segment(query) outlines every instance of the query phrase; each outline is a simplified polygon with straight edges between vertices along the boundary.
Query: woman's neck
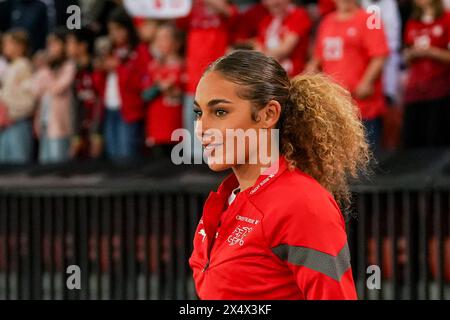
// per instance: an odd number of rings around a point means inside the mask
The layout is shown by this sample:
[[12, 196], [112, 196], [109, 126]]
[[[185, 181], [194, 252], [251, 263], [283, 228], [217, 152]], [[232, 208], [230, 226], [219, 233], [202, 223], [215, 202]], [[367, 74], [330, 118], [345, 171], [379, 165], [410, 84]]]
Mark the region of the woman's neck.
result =
[[430, 17], [434, 18], [435, 16], [435, 11], [433, 7], [434, 6], [426, 6], [428, 7], [423, 8], [422, 13], [422, 19], [426, 19]]
[[233, 171], [239, 183], [240, 192], [241, 191], [243, 191], [248, 188], [254, 185], [261, 173], [261, 168], [262, 170], [263, 166], [259, 164], [243, 164], [233, 167]]
[[346, 20], [350, 19], [357, 10], [358, 10], [359, 6], [357, 5], [351, 5], [353, 6], [349, 6], [343, 9], [338, 9], [337, 14], [338, 19], [341, 20]]
[[265, 171], [273, 166], [279, 159], [280, 154], [277, 154], [275, 159], [273, 156], [270, 161], [266, 164], [259, 162], [255, 164], [240, 164], [233, 167], [233, 171], [239, 183], [239, 187], [240, 191], [244, 191], [244, 190], [253, 186], [256, 182], [260, 175]]
[[23, 56], [20, 55], [14, 55], [10, 57], [6, 60], [8, 60], [12, 63], [18, 60]]

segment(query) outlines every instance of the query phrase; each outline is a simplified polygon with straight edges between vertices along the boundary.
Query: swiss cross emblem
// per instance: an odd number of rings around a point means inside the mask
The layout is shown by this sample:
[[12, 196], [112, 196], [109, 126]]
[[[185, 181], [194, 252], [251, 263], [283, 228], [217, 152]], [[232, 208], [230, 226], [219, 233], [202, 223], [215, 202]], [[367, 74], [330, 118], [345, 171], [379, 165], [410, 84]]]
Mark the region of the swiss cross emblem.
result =
[[252, 230], [252, 228], [250, 227], [242, 227], [238, 226], [228, 238], [227, 241], [231, 247], [237, 244], [239, 244], [241, 247], [244, 243], [244, 239]]

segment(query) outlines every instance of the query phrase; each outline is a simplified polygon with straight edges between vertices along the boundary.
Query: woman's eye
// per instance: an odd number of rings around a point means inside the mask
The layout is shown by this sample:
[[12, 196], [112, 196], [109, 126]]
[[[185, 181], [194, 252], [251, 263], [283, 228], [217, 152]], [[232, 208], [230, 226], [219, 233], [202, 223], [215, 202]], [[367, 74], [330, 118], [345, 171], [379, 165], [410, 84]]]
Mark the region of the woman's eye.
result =
[[225, 116], [225, 115], [228, 113], [224, 110], [219, 109], [215, 111], [216, 116], [221, 117]]
[[201, 116], [202, 112], [199, 110], [195, 110], [193, 111], [194, 113], [194, 117], [195, 119], [199, 119]]

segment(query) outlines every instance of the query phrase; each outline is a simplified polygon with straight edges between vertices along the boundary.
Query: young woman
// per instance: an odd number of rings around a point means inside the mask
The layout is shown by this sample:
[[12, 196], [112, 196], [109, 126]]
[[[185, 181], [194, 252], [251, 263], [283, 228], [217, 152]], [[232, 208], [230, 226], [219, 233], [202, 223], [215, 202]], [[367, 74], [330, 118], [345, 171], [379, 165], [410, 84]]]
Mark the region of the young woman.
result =
[[268, 12], [259, 24], [257, 49], [269, 56], [274, 57], [284, 68], [290, 77], [292, 77], [302, 72], [305, 66], [307, 58], [309, 38], [309, 34], [312, 26], [312, 23], [306, 10], [293, 4], [291, 0], [263, 0], [262, 2]]
[[154, 41], [153, 47], [158, 56], [149, 64], [148, 69], [149, 77], [153, 78], [152, 84], [143, 92], [143, 98], [147, 102], [146, 127], [146, 145], [151, 148], [154, 154], [169, 155], [174, 144], [171, 138], [173, 131], [182, 127], [182, 101], [184, 66], [183, 61], [179, 54], [181, 43], [181, 38], [179, 33], [174, 25], [167, 23], [158, 27]]
[[94, 41], [93, 34], [89, 29], [84, 28], [70, 32], [67, 37], [67, 56], [77, 64], [77, 70], [73, 87], [74, 99], [73, 98], [74, 136], [72, 137], [70, 154], [72, 158], [80, 159], [91, 158], [95, 159], [101, 155], [102, 149], [102, 121], [103, 105], [99, 98], [99, 89], [100, 77], [99, 72], [95, 70], [92, 61]]
[[[211, 169], [217, 172], [232, 168], [232, 173], [225, 179], [216, 192], [211, 192], [206, 202], [194, 239], [194, 248], [190, 261], [197, 292], [201, 299], [356, 299], [344, 219], [339, 207], [347, 208], [349, 197], [347, 178], [363, 171], [369, 157], [363, 126], [358, 117], [358, 112], [348, 92], [321, 75], [302, 75], [290, 80], [286, 72], [278, 62], [256, 51], [236, 51], [212, 64], [200, 80], [195, 97], [196, 131], [205, 149], [204, 154]], [[228, 130], [253, 132], [260, 138], [255, 143], [236, 144], [236, 136], [227, 134]], [[251, 161], [267, 142], [266, 150], [276, 150], [273, 145], [278, 146], [279, 157], [269, 165], [258, 157], [256, 161]], [[242, 148], [243, 158], [238, 157], [234, 147]], [[276, 141], [277, 131], [280, 139]]]
[[[232, 4], [230, 0], [193, 0], [190, 14], [186, 17], [177, 20], [177, 26], [186, 32], [186, 71], [187, 77], [186, 90], [183, 105], [183, 126], [193, 134], [194, 130], [192, 123], [193, 116], [191, 108], [196, 87], [204, 69], [211, 63], [226, 53], [226, 51], [232, 40], [232, 27], [236, 20], [238, 11], [236, 6]], [[193, 148], [191, 155], [195, 157], [201, 156], [201, 148]]]
[[319, 26], [316, 39], [313, 58], [306, 70], [311, 71], [320, 70], [329, 75], [351, 92], [358, 105], [368, 133], [368, 139], [375, 152], [379, 151], [382, 126], [382, 116], [386, 110], [385, 98], [383, 94], [381, 76], [385, 61], [389, 54], [389, 49], [384, 30], [383, 24], [371, 26], [374, 17], [359, 6], [359, 0], [335, 0], [337, 10], [324, 17]]
[[48, 64], [39, 70], [35, 75], [33, 82], [33, 89], [36, 96], [39, 100], [39, 104], [37, 114], [34, 120], [34, 127], [39, 139], [39, 162], [43, 164], [63, 162], [69, 160], [70, 142], [73, 133], [72, 116], [72, 87], [75, 77], [76, 71], [76, 67], [74, 63], [66, 58], [65, 46], [67, 33], [63, 28], [56, 30], [47, 37], [47, 44], [46, 53], [48, 60]]
[[6, 70], [0, 84], [0, 163], [21, 164], [27, 163], [31, 161], [32, 153], [32, 124], [31, 119], [34, 109], [35, 101], [31, 90], [30, 83], [32, 76], [32, 64], [27, 56], [28, 50], [28, 35], [25, 31], [17, 29], [7, 32], [3, 38], [3, 46], [4, 54], [10, 62], [10, 66]]
[[408, 64], [408, 74], [405, 91], [404, 147], [408, 148], [421, 147], [450, 146], [450, 131], [448, 125], [450, 117], [450, 13], [445, 11], [441, 0], [414, 0], [413, 13], [406, 25], [405, 32], [405, 43], [407, 47], [404, 52], [405, 59]]
[[100, 94], [106, 109], [105, 116], [104, 130], [105, 148], [107, 157], [112, 160], [131, 160], [139, 158], [141, 150], [144, 144], [144, 130], [143, 126], [144, 114], [144, 103], [141, 96], [148, 56], [143, 54], [143, 50], [138, 50], [139, 39], [132, 20], [122, 8], [116, 8], [110, 15], [108, 19], [108, 30], [112, 45], [112, 52], [103, 61], [104, 74]]

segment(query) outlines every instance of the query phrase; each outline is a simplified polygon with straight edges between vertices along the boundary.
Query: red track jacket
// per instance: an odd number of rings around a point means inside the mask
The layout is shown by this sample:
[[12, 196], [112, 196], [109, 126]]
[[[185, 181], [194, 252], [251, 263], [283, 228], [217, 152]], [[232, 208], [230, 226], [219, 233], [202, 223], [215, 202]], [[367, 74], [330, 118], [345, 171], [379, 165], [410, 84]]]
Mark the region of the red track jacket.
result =
[[238, 182], [234, 174], [230, 174], [219, 187], [217, 192], [211, 192], [205, 204], [202, 217], [197, 228], [194, 240], [194, 249], [189, 262], [193, 272], [194, 280], [198, 296], [202, 299], [357, 299], [350, 263], [350, 258], [344, 220], [338, 206], [330, 193], [311, 177], [297, 169], [290, 171], [287, 167], [287, 163], [283, 155], [277, 163], [260, 175], [254, 186], [239, 193], [229, 207], [227, 199], [234, 188], [238, 187]]
[[[144, 103], [141, 97], [141, 94], [143, 90], [147, 67], [150, 58], [148, 54], [145, 53], [142, 46], [137, 48], [130, 53], [128, 58], [121, 62], [116, 71], [118, 76], [119, 88], [122, 104], [120, 107], [121, 113], [126, 122], [132, 122], [143, 119], [145, 114]], [[103, 71], [98, 78], [98, 88], [102, 102], [104, 99], [106, 84], [106, 80], [107, 74]]]

